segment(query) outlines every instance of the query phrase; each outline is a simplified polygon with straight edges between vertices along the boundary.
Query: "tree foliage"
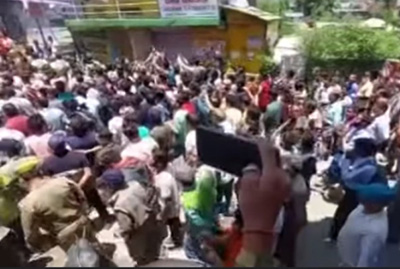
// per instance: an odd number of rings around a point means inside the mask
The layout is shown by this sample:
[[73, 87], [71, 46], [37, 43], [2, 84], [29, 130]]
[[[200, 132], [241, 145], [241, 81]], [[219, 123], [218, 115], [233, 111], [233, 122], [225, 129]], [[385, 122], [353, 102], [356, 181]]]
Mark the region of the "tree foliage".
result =
[[316, 18], [327, 14], [328, 13], [332, 13], [333, 10], [336, 4], [336, 0], [297, 0], [296, 3], [298, 9], [303, 12], [305, 16], [310, 16], [314, 18]]
[[268, 55], [265, 55], [261, 56], [262, 65], [260, 69], [260, 74], [269, 74], [274, 75], [278, 74], [279, 69], [278, 65], [274, 62], [273, 58], [267, 54]]
[[287, 0], [270, 0], [266, 1], [263, 1], [260, 6], [261, 9], [268, 12], [279, 15], [282, 15], [289, 7], [289, 1]]
[[380, 60], [390, 58], [400, 58], [400, 38], [397, 33], [380, 30], [376, 30], [357, 26], [330, 26], [305, 32], [303, 35], [304, 41], [304, 52], [307, 58], [311, 60], [335, 60], [340, 59], [366, 61]]

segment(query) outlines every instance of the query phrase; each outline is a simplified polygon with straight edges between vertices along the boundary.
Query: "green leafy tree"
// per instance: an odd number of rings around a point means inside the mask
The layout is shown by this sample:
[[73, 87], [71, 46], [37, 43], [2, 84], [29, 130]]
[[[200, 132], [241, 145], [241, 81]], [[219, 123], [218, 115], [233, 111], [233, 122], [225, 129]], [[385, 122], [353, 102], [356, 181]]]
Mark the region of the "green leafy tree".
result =
[[273, 61], [272, 57], [267, 54], [262, 56], [261, 55], [262, 65], [259, 72], [262, 74], [277, 74], [279, 70], [279, 68], [275, 62]]
[[311, 31], [307, 31], [304, 35], [304, 52], [307, 58], [313, 60], [329, 60], [340, 59], [365, 61], [372, 60], [380, 60], [390, 58], [400, 58], [400, 38], [396, 33], [380, 30], [376, 30], [367, 28], [347, 25], [349, 26], [335, 26], [325, 27]]
[[386, 59], [391, 58], [400, 59], [400, 38], [396, 32], [385, 31], [350, 25], [344, 26], [328, 26], [321, 28], [306, 31], [303, 35], [303, 48], [306, 61], [306, 76], [312, 76], [312, 70], [316, 67], [331, 75], [338, 70], [341, 74], [350, 74], [352, 73], [361, 74], [367, 71], [376, 70], [380, 69]]
[[265, 11], [278, 15], [282, 15], [289, 7], [289, 0], [268, 0], [262, 2], [260, 8]]

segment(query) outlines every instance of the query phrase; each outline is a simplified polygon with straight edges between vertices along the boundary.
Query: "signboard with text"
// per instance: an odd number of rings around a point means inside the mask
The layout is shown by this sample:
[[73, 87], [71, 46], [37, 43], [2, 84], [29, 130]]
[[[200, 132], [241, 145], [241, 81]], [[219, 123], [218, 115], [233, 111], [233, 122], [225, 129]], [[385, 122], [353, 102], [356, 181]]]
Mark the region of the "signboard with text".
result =
[[173, 18], [196, 17], [212, 17], [219, 18], [218, 0], [159, 0], [160, 12], [162, 18]]
[[44, 16], [43, 4], [41, 3], [32, 2], [28, 2], [28, 7], [29, 15], [34, 18], [39, 18], [43, 16]]

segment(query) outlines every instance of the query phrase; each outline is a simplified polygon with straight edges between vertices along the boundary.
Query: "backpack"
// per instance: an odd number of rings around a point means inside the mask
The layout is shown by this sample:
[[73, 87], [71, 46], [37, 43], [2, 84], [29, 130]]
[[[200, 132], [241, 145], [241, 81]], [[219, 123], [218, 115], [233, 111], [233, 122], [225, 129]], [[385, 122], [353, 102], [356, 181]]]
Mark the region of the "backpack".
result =
[[139, 166], [128, 167], [122, 168], [121, 171], [123, 174], [126, 182], [133, 184], [138, 183], [142, 187], [145, 192], [145, 204], [149, 211], [157, 216], [159, 216], [161, 212], [161, 207], [159, 202], [160, 200], [160, 194], [158, 189], [152, 184], [149, 173], [148, 169], [143, 165], [137, 165]]
[[169, 171], [180, 184], [182, 184], [183, 188], [189, 188], [193, 186], [194, 184], [195, 176], [197, 169], [197, 168], [190, 165], [186, 162], [186, 161], [182, 154], [181, 156], [173, 160], [169, 166]]

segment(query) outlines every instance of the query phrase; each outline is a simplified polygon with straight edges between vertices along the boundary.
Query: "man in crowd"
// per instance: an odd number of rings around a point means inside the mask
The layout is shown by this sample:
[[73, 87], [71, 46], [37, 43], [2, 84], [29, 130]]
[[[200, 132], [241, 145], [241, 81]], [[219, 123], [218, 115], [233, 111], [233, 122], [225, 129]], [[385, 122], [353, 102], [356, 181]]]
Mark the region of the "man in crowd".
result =
[[151, 178], [142, 178], [132, 181], [127, 184], [124, 178], [124, 174], [119, 169], [109, 169], [102, 174], [101, 179], [103, 182], [100, 186], [102, 196], [104, 201], [110, 203], [114, 209], [117, 222], [120, 228], [120, 232], [128, 248], [130, 256], [140, 265], [146, 264], [156, 260], [160, 253], [162, 242], [166, 235], [166, 227], [163, 223], [160, 214], [159, 195], [154, 185], [150, 182]]
[[385, 184], [377, 183], [364, 186], [360, 186], [356, 188], [358, 198], [360, 205], [352, 211], [340, 232], [338, 239], [338, 246], [339, 254], [345, 266], [354, 267], [372, 267], [383, 266], [383, 254], [388, 234], [388, 219], [385, 208], [395, 197], [395, 190], [390, 188]]
[[29, 193], [20, 203], [21, 219], [22, 226], [27, 243], [34, 249], [45, 250], [57, 245], [67, 250], [76, 241], [76, 236], [81, 237], [83, 236], [84, 231], [94, 239], [87, 217], [88, 209], [87, 203], [83, 193], [77, 184], [64, 178], [54, 179], [46, 178], [41, 175], [39, 159], [31, 158], [19, 164], [16, 170], [18, 176], [22, 178]]

